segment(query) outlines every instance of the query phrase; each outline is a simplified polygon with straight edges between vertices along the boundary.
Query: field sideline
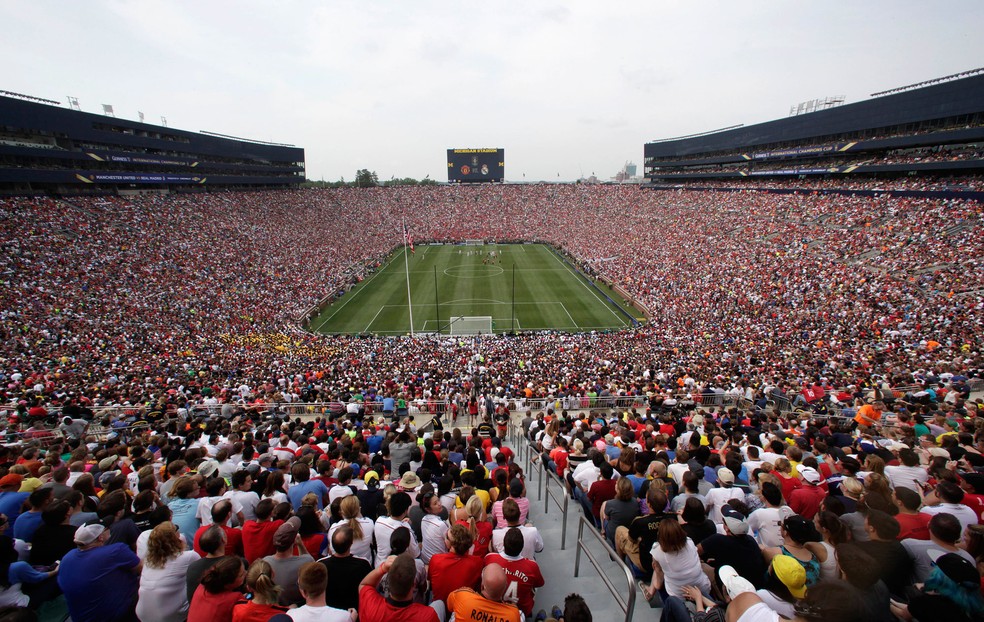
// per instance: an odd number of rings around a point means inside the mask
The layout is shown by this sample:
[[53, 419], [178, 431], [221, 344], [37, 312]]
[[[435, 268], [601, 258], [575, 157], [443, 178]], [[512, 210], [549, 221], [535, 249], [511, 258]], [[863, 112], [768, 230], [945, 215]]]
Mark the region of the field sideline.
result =
[[[536, 244], [473, 246], [443, 245], [420, 245], [409, 257], [414, 332], [450, 332], [447, 326], [451, 316], [492, 316], [494, 332], [553, 330], [577, 332], [620, 329], [631, 326], [636, 313], [629, 307], [621, 307], [611, 302], [548, 246]], [[411, 332], [404, 256], [402, 247], [385, 261], [381, 268], [321, 312], [309, 324], [309, 330], [330, 334], [355, 334], [364, 333], [400, 335]], [[512, 297], [515, 265], [515, 305]]]

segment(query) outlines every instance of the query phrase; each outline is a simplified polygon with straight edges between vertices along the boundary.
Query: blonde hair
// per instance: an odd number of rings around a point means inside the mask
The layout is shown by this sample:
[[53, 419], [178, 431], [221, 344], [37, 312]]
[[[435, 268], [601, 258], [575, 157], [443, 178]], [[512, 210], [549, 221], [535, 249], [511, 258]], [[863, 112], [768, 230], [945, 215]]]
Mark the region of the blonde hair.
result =
[[858, 479], [851, 477], [846, 477], [841, 480], [840, 487], [844, 492], [850, 495], [854, 498], [858, 498], [864, 489], [863, 485]]
[[783, 474], [787, 474], [792, 472], [792, 466], [790, 461], [786, 458], [777, 458], [774, 463], [775, 470]]
[[301, 506], [308, 506], [312, 507], [317, 508], [318, 502], [318, 498], [315, 493], [311, 492], [304, 495], [301, 500]]
[[342, 518], [348, 521], [348, 525], [352, 530], [353, 536], [356, 540], [360, 540], [365, 536], [360, 523], [357, 519], [361, 510], [360, 502], [355, 495], [349, 495], [341, 499], [339, 510]]
[[257, 604], [277, 604], [279, 595], [281, 591], [281, 587], [276, 584], [273, 579], [273, 570], [271, 565], [262, 559], [258, 559], [251, 564], [247, 572], [246, 579], [246, 584], [253, 597], [251, 600]]
[[482, 520], [485, 508], [481, 498], [476, 495], [474, 495], [469, 498], [464, 507], [468, 517], [469, 532], [471, 532], [473, 539], [477, 541], [479, 536], [479, 532], [477, 526], [477, 521]]
[[151, 568], [163, 568], [167, 562], [179, 556], [186, 549], [174, 524], [170, 522], [163, 522], [155, 527], [150, 533], [145, 561], [146, 565]]

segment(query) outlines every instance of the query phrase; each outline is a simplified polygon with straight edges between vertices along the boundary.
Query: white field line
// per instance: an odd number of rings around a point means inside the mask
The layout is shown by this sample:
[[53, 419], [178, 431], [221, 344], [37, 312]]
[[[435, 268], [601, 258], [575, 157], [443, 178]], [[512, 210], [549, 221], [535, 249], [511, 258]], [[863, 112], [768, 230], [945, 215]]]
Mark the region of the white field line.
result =
[[549, 252], [554, 258], [563, 267], [586, 289], [620, 322], [622, 326], [627, 326], [626, 321], [618, 314], [605, 302], [601, 299], [595, 291], [582, 280], [578, 276], [572, 269], [560, 259], [555, 252]]
[[356, 293], [346, 299], [338, 308], [338, 309], [327, 318], [321, 322], [321, 323], [315, 331], [316, 333], [318, 331], [339, 312], [353, 299], [359, 295], [373, 279], [388, 268], [393, 263], [399, 254], [395, 254], [388, 263], [370, 277]]
[[564, 303], [561, 302], [560, 304], [567, 315], [576, 329], [579, 328], [577, 323], [571, 315], [564, 304]]
[[369, 323], [366, 327], [363, 332], [369, 332], [369, 329], [383, 309], [387, 307], [389, 305], [382, 305]]

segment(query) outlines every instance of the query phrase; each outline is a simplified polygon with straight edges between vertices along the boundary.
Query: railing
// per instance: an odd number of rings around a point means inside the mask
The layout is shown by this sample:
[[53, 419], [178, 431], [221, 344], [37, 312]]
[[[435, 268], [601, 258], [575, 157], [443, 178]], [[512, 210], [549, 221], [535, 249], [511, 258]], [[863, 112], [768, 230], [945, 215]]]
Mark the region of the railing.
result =
[[[576, 555], [575, 559], [574, 576], [578, 578], [582, 551], [599, 575], [602, 581], [625, 614], [625, 622], [630, 622], [634, 611], [637, 587], [634, 577], [631, 571], [618, 556], [601, 534], [586, 517], [581, 516], [579, 520]], [[617, 588], [602, 567], [599, 561], [588, 547], [584, 537], [585, 532], [590, 533], [591, 537], [605, 548], [612, 562], [616, 563], [623, 571], [627, 581], [628, 599], [622, 598], [623, 591]]]
[[[545, 486], [544, 513], [548, 515], [551, 499], [562, 513], [561, 520], [562, 531], [561, 550], [566, 549], [567, 520], [568, 516], [569, 498], [566, 482], [562, 479], [551, 469], [547, 465], [544, 460], [541, 460]], [[562, 500], [557, 498], [553, 488], [551, 490], [551, 480], [559, 489]]]

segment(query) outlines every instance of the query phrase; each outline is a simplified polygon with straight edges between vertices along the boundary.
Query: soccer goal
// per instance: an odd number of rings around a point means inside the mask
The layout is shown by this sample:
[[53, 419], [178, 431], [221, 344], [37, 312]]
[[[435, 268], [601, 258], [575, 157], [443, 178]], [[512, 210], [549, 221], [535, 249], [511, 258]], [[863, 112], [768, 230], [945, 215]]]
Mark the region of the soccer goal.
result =
[[492, 334], [494, 326], [493, 318], [490, 316], [452, 316], [449, 323], [450, 335], [463, 335]]

